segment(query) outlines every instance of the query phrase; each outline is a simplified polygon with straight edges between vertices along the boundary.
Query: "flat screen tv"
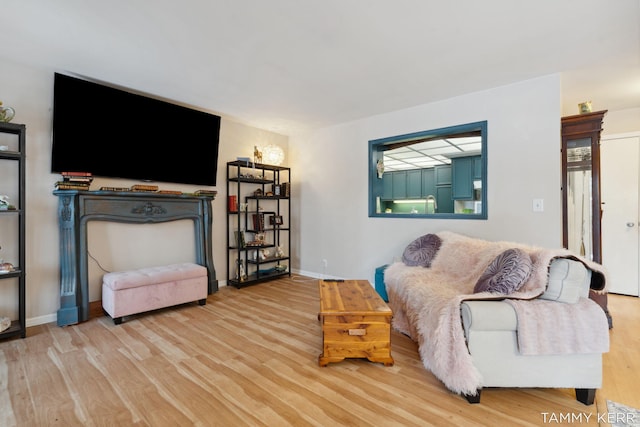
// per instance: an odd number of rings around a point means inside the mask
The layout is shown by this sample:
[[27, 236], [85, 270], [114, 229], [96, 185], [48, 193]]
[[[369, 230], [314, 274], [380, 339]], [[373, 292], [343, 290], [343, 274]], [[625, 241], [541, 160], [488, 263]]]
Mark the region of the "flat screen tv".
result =
[[55, 173], [68, 172], [91, 172], [94, 176], [209, 186], [215, 186], [218, 160], [220, 121], [219, 116], [79, 78], [55, 72], [54, 83], [53, 133], [51, 171]]

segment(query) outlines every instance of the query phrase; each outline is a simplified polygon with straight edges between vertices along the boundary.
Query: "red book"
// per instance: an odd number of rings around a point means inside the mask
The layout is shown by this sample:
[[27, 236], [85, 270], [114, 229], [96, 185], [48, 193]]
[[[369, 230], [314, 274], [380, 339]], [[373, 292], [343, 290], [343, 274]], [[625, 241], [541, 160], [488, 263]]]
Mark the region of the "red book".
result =
[[229, 212], [236, 212], [238, 211], [237, 196], [235, 195], [229, 195], [228, 198], [228, 206]]
[[93, 173], [89, 172], [61, 172], [61, 175], [64, 176], [80, 176], [91, 177]]

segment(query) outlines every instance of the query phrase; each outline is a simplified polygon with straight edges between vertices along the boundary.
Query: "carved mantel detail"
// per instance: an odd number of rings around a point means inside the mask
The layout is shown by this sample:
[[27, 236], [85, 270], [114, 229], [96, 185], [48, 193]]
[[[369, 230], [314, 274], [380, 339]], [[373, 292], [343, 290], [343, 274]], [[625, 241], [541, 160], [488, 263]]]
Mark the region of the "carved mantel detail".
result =
[[138, 205], [140, 206], [134, 207], [130, 213], [143, 215], [148, 216], [159, 215], [163, 215], [167, 213], [167, 210], [161, 206], [148, 202], [143, 205]]

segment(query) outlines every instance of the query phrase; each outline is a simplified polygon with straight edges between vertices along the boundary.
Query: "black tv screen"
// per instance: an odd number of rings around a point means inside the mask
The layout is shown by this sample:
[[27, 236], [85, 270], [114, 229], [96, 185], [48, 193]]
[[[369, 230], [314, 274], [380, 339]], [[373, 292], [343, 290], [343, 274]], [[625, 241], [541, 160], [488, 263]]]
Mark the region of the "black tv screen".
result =
[[91, 172], [94, 176], [211, 186], [216, 185], [219, 142], [220, 120], [219, 116], [71, 76], [55, 73], [54, 84], [53, 133], [51, 171], [55, 173], [68, 172]]

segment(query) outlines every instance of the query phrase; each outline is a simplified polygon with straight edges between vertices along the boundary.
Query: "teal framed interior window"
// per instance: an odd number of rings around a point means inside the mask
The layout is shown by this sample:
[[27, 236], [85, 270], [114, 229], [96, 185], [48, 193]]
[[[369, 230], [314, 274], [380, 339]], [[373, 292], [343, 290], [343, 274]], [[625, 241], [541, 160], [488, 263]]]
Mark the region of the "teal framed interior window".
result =
[[487, 121], [477, 122], [389, 137], [369, 141], [369, 217], [417, 218], [482, 219], [487, 219]]

